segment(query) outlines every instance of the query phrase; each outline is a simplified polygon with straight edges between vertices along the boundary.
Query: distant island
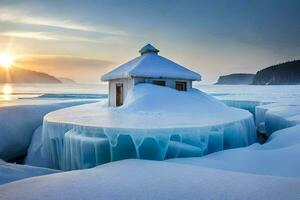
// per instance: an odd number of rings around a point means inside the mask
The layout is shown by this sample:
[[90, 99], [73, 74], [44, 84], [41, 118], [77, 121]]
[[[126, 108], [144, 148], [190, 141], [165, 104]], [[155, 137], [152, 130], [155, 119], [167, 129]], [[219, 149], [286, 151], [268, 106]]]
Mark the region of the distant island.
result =
[[233, 73], [235, 74], [223, 75], [225, 76], [220, 76], [216, 84], [236, 85], [248, 85], [253, 83], [253, 79], [255, 75], [254, 74], [242, 73]]
[[75, 81], [69, 78], [62, 77], [58, 77], [58, 78], [62, 83], [66, 84], [70, 84], [77, 83]]
[[253, 80], [253, 84], [256, 85], [291, 85], [300, 84], [300, 60], [294, 60], [296, 61], [291, 61], [271, 66], [257, 72]]
[[294, 60], [296, 61], [291, 61], [271, 66], [263, 69], [254, 74], [236, 73], [228, 75], [220, 76], [216, 84], [239, 85], [246, 85], [244, 84], [251, 85], [293, 85], [300, 84], [300, 60]]
[[33, 71], [21, 68], [15, 67], [13, 67], [8, 70], [4, 69], [5, 68], [0, 68], [0, 83], [61, 83], [63, 82], [53, 76], [49, 75], [45, 73]]

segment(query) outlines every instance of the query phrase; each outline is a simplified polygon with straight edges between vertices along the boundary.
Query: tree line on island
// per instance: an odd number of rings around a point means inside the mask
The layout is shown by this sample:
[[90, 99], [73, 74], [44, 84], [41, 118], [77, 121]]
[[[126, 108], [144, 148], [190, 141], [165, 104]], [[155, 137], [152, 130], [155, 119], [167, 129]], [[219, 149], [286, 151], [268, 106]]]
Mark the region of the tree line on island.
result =
[[259, 71], [255, 74], [238, 73], [222, 76], [220, 76], [216, 84], [240, 85], [295, 85], [300, 84], [300, 60], [293, 60], [295, 61], [291, 61], [271, 66], [263, 69]]

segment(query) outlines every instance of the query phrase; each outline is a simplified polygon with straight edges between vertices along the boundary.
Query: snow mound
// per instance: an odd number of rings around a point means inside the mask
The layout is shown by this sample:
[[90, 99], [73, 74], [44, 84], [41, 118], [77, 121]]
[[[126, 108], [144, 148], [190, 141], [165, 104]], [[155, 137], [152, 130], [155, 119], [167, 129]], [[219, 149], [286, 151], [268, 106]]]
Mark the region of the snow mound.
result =
[[292, 127], [280, 130], [275, 132], [269, 137], [268, 142], [263, 145], [263, 149], [277, 149], [291, 146], [295, 145], [300, 144], [300, 125], [297, 125]]
[[77, 101], [73, 100], [65, 101], [52, 101], [43, 101], [43, 103], [39, 103], [32, 100], [29, 104], [25, 103], [15, 104], [5, 104], [1, 105], [0, 112], [0, 125], [1, 129], [0, 136], [0, 159], [8, 160], [20, 156], [26, 155], [27, 149], [31, 141], [32, 134], [38, 127], [42, 125], [44, 115], [52, 111], [60, 109], [71, 106], [94, 102], [94, 101], [85, 100]]
[[129, 93], [123, 106], [116, 108], [108, 107], [106, 103], [97, 103], [64, 109], [50, 113], [44, 117], [43, 136], [43, 148], [50, 163], [49, 167], [66, 170], [88, 168], [111, 161], [132, 158], [159, 160], [180, 157], [201, 156], [225, 149], [246, 146], [252, 144], [256, 139], [255, 127], [252, 114], [246, 111], [229, 107], [199, 90], [193, 89], [186, 92], [181, 92], [170, 88], [146, 84], [139, 84]]
[[47, 200], [62, 199], [70, 199], [75, 200], [83, 199], [87, 200], [96, 199], [223, 199], [297, 199], [300, 195], [300, 180], [282, 177], [260, 176], [249, 174], [237, 173], [220, 170], [209, 169], [196, 166], [191, 166], [172, 163], [154, 161], [138, 160], [125, 160], [103, 165], [95, 168], [83, 170], [78, 170], [27, 179], [7, 184], [0, 186], [0, 198], [8, 200], [12, 199], [16, 200], [20, 199], [24, 200], [41, 199]]
[[186, 92], [182, 91], [178, 91], [171, 88], [158, 86], [151, 84], [138, 84], [129, 92], [123, 106], [119, 109], [128, 112], [166, 113], [177, 115], [176, 117], [180, 117], [179, 115], [189, 115], [193, 114], [195, 117], [207, 116], [215, 114], [223, 114], [229, 109], [226, 105], [207, 94], [196, 89], [190, 89]]
[[[0, 160], [0, 185], [22, 179], [31, 177], [38, 176], [55, 173], [56, 173], [60, 171], [45, 168], [41, 168], [24, 165], [13, 164], [4, 162], [5, 161]], [[0, 195], [0, 199], [2, 199], [1, 197], [1, 193]]]

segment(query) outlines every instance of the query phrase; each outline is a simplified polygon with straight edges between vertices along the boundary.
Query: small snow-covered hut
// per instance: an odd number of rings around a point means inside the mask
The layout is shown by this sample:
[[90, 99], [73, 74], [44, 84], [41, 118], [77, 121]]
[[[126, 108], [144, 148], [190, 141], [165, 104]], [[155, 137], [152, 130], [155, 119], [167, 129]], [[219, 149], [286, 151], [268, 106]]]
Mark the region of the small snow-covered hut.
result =
[[201, 76], [197, 73], [192, 71], [180, 65], [175, 63], [168, 59], [158, 55], [159, 50], [154, 47], [149, 43], [138, 52], [142, 55], [126, 63], [121, 65], [115, 69], [102, 76], [101, 81], [109, 81], [109, 106], [121, 106], [126, 98], [127, 94], [136, 84], [143, 83], [149, 83], [157, 85], [164, 86], [176, 89], [181, 91], [185, 91], [192, 87], [192, 81], [201, 81]]

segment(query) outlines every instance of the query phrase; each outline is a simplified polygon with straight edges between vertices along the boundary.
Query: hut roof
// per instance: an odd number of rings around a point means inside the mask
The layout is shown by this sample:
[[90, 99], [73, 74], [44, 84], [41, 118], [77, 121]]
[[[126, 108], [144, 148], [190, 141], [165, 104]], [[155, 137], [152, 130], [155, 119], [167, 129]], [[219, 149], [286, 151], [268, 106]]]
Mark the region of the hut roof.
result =
[[106, 81], [114, 79], [135, 77], [158, 78], [170, 78], [179, 79], [194, 80], [201, 81], [201, 75], [186, 68], [168, 59], [158, 55], [159, 50], [154, 47], [149, 43], [140, 50], [141, 56], [138, 57], [126, 63], [121, 65], [113, 70], [102, 76], [101, 80]]

